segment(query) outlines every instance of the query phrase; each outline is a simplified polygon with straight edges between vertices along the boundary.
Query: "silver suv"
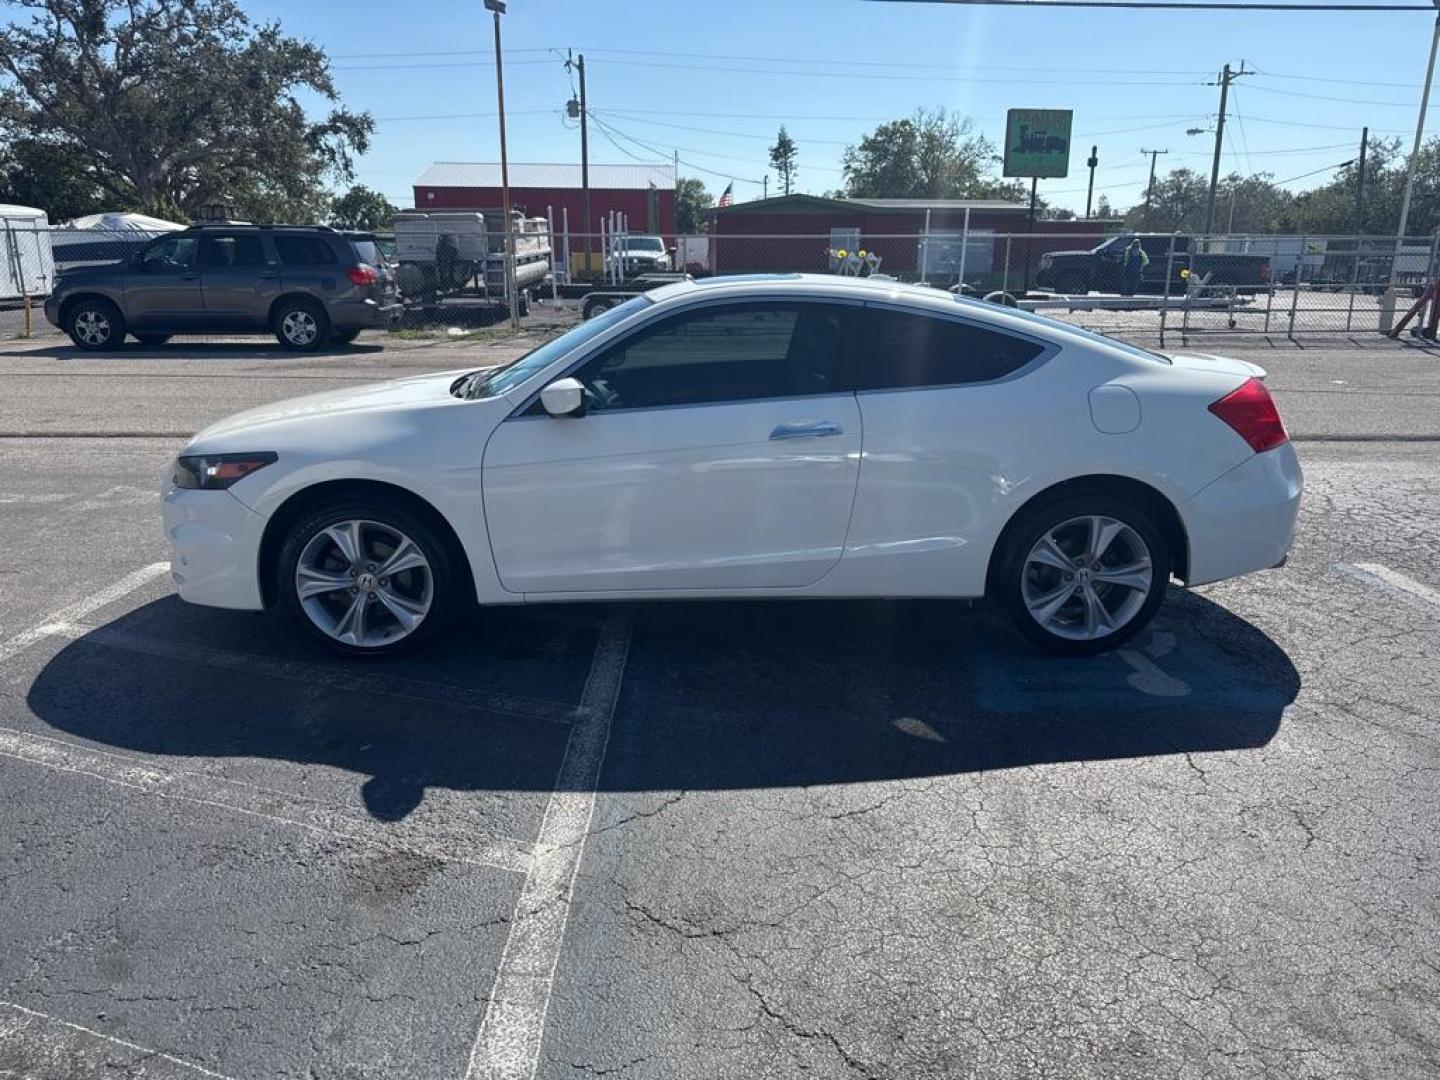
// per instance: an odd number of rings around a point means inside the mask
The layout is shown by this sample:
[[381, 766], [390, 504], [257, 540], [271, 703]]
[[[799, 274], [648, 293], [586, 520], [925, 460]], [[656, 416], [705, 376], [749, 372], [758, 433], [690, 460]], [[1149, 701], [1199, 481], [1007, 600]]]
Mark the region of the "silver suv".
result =
[[398, 319], [402, 307], [392, 271], [372, 236], [339, 233], [323, 226], [195, 226], [150, 243], [125, 262], [64, 271], [45, 305], [46, 318], [85, 350], [120, 348], [128, 332], [146, 346], [158, 346], [175, 334], [249, 334], [272, 331], [284, 348], [308, 352], [352, 340], [362, 329], [385, 326]]

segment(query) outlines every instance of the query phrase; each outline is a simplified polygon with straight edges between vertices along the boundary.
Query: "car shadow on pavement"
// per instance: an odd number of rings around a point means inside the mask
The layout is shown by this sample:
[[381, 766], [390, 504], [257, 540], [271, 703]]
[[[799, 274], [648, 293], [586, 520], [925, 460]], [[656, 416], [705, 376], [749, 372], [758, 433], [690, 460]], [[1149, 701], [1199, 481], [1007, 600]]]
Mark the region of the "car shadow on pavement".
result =
[[[1282, 649], [1258, 628], [1198, 595], [1180, 592], [1129, 649], [1081, 660], [1041, 657], [990, 616], [947, 602], [728, 602], [655, 604], [632, 608], [633, 635], [600, 786], [602, 790], [740, 789], [858, 782], [967, 773], [1028, 765], [1257, 748], [1270, 741], [1300, 686], [1299, 674]], [[423, 655], [380, 664], [337, 660], [278, 616], [196, 609], [168, 596], [67, 643], [38, 674], [28, 694], [29, 709], [47, 728], [125, 751], [162, 756], [263, 759], [329, 767], [362, 778], [359, 795], [371, 816], [394, 821], [417, 807], [427, 791], [550, 791], [609, 606], [589, 604], [485, 611]]]

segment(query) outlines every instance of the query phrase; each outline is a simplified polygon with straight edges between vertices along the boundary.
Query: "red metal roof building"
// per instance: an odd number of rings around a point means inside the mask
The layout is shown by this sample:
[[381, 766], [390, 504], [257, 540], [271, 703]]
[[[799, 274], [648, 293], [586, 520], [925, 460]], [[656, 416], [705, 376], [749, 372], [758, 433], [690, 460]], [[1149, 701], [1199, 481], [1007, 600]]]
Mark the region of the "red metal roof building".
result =
[[[598, 232], [613, 211], [627, 215], [630, 232], [656, 233], [671, 239], [675, 233], [676, 170], [672, 164], [635, 164], [621, 165], [590, 164], [591, 232]], [[569, 230], [573, 237], [585, 231], [580, 166], [576, 164], [510, 163], [509, 178], [512, 205], [528, 216], [542, 217], [552, 211], [557, 234], [562, 228], [568, 211]], [[426, 169], [413, 185], [416, 210], [482, 210], [502, 205], [499, 163], [438, 162]]]
[[[833, 198], [795, 194], [741, 203], [710, 211], [712, 272], [803, 271], [825, 272], [832, 267], [829, 251], [864, 249], [882, 256], [882, 272], [918, 277], [923, 262], [930, 277], [944, 277], [958, 259], [959, 239], [968, 219], [970, 237], [966, 276], [1000, 271], [1007, 255], [1012, 266], [1023, 266], [1023, 259], [1053, 249], [1091, 247], [1102, 239], [1106, 226], [1093, 220], [1036, 221], [1029, 237], [1026, 203], [987, 199], [935, 199]], [[928, 231], [931, 240], [928, 255], [920, 240]]]

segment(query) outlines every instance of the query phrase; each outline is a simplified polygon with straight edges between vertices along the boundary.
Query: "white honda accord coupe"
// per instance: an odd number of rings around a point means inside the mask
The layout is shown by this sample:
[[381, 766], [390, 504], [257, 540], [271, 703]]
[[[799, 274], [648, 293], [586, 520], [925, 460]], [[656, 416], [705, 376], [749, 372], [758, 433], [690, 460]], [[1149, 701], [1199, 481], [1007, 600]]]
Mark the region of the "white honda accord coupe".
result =
[[499, 369], [420, 376], [296, 399], [238, 414], [199, 433], [177, 459], [163, 498], [178, 593], [193, 603], [245, 610], [282, 605], [311, 633], [348, 654], [395, 654], [432, 638], [464, 606], [602, 600], [727, 598], [990, 597], [1038, 647], [1065, 654], [1097, 653], [1133, 637], [1154, 615], [1172, 578], [1192, 586], [1283, 564], [1291, 543], [1302, 485], [1298, 460], [1257, 366], [1213, 355], [1155, 354], [1042, 317], [894, 282], [793, 274], [676, 283], [613, 308]]

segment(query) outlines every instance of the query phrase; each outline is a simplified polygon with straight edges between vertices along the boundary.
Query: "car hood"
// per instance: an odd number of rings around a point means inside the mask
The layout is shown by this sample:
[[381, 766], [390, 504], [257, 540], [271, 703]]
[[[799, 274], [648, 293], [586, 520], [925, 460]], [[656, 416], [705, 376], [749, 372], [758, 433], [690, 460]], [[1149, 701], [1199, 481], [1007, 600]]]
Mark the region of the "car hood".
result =
[[289, 427], [362, 414], [395, 412], [455, 400], [449, 392], [456, 379], [474, 369], [458, 369], [451, 371], [408, 377], [292, 398], [240, 412], [207, 427], [194, 437], [191, 446], [204, 444], [206, 451], [218, 452], [227, 448], [213, 444], [232, 442], [235, 435], [268, 432], [279, 426]]
[[1268, 373], [1260, 366], [1248, 362], [1215, 354], [1190, 352], [1163, 353], [1176, 368], [1264, 379]]

